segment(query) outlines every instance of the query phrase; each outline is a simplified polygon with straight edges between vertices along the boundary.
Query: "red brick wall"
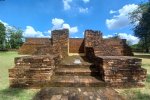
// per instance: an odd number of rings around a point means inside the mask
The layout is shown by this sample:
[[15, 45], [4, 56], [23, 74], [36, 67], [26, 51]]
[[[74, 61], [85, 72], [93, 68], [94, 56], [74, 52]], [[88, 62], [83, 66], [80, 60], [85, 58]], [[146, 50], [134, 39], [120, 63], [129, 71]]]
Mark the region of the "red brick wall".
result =
[[51, 42], [50, 38], [26, 38], [26, 43], [30, 44], [41, 45], [45, 45], [46, 43], [50, 44], [48, 43]]
[[70, 38], [69, 41], [69, 53], [84, 53], [84, 39], [82, 38]]
[[18, 53], [21, 54], [34, 54], [36, 52], [37, 48], [37, 47], [41, 47], [45, 45], [51, 45], [51, 39], [49, 38], [27, 38], [25, 43], [20, 47]]
[[85, 33], [85, 52], [87, 57], [90, 58], [94, 57], [95, 56], [132, 56], [133, 54], [129, 46], [127, 45], [125, 40], [119, 39], [103, 39], [102, 37], [102, 33], [98, 31], [86, 30]]

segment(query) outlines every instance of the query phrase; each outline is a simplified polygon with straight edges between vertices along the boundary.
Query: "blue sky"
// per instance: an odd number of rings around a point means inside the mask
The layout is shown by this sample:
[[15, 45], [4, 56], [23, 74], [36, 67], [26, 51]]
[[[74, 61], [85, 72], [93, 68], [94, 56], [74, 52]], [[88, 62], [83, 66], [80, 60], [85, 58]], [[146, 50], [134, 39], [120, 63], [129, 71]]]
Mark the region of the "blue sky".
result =
[[119, 33], [122, 38], [126, 38], [129, 39], [129, 37], [132, 42], [137, 42], [138, 40], [136, 37], [132, 36], [133, 32], [131, 29], [131, 25], [129, 25], [129, 21], [130, 21], [127, 17], [129, 12], [131, 12], [138, 7], [137, 4], [148, 1], [149, 0], [0, 0], [0, 21], [4, 23], [6, 25], [5, 26], [9, 27], [13, 26], [21, 28], [24, 32], [24, 36], [27, 37], [46, 37], [50, 35], [51, 30], [65, 28], [69, 28], [70, 30], [70, 37], [83, 37], [83, 32], [87, 29], [99, 30], [103, 33], [104, 37], [109, 37], [117, 33], [118, 35]]

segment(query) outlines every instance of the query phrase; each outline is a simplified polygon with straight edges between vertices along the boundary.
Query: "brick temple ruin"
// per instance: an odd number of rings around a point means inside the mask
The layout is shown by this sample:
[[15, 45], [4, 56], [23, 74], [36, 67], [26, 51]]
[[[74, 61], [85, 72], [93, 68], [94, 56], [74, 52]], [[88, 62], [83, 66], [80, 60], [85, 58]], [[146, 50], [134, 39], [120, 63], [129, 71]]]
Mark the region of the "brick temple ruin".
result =
[[[84, 38], [69, 38], [69, 32], [66, 28], [62, 30], [56, 30], [52, 31], [52, 35], [51, 38], [28, 38], [21, 48], [19, 50], [19, 54], [31, 55], [30, 56], [16, 57], [15, 60], [15, 67], [9, 70], [9, 78], [11, 87], [33, 88], [50, 87], [61, 87], [90, 86], [94, 87], [97, 86], [102, 87], [100, 86], [123, 87], [140, 87], [144, 86], [144, 83], [146, 79], [146, 75], [147, 71], [141, 67], [141, 59], [135, 58], [130, 48], [126, 43], [126, 40], [113, 38], [107, 39], [103, 39], [101, 31], [86, 30], [84, 34]], [[74, 54], [82, 54], [80, 55], [76, 55]], [[75, 63], [76, 60], [79, 63]]]

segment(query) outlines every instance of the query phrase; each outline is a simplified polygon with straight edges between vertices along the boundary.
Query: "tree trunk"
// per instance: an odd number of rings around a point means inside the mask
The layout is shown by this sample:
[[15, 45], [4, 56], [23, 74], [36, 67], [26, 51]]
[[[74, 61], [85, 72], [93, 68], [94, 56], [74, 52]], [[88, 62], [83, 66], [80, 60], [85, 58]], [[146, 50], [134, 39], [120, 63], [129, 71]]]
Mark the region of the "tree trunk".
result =
[[147, 40], [149, 40], [147, 38], [149, 37], [145, 36], [145, 42], [144, 40], [145, 44], [144, 42], [145, 48], [145, 52], [148, 53], [149, 53], [149, 49]]
[[147, 53], [149, 53], [149, 48], [147, 47], [145, 51]]

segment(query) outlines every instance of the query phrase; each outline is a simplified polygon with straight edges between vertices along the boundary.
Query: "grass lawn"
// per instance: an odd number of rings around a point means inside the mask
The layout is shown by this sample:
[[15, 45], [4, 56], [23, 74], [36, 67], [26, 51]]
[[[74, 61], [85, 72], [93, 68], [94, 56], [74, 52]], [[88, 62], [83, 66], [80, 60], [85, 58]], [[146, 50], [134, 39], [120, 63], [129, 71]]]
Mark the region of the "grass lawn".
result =
[[[13, 63], [14, 57], [20, 56], [16, 53], [18, 52], [0, 52], [0, 100], [31, 100], [34, 96], [39, 90], [37, 89], [13, 89], [9, 88], [8, 71], [8, 69], [13, 67], [14, 65], [14, 61]], [[135, 56], [143, 59], [142, 65], [143, 68], [147, 69], [147, 73], [148, 73], [146, 82], [146, 86], [143, 88], [139, 88], [123, 89], [116, 89], [119, 93], [127, 98], [127, 100], [131, 100], [129, 99], [136, 100], [150, 100], [150, 54], [135, 53]]]
[[20, 56], [16, 53], [18, 52], [0, 52], [0, 100], [31, 100], [34, 96], [39, 90], [33, 89], [13, 89], [9, 88], [9, 80], [8, 73], [8, 69], [14, 67], [14, 57]]

